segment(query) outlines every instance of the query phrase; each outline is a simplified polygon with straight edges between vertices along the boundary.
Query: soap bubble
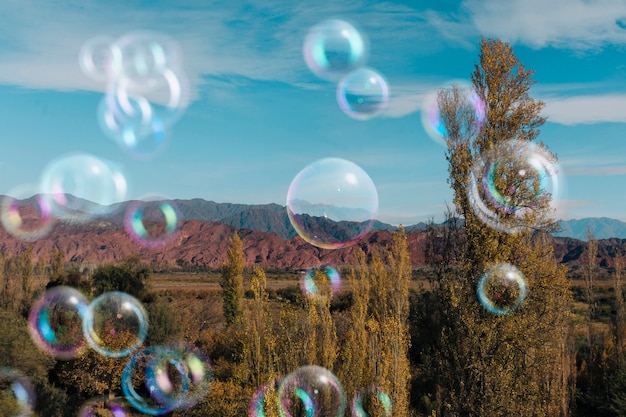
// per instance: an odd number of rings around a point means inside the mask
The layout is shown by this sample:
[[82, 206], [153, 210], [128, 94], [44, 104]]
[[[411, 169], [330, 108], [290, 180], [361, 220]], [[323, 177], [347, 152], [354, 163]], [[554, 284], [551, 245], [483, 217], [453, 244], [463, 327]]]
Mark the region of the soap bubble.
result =
[[100, 396], [91, 399], [85, 402], [81, 407], [78, 414], [78, 417], [98, 417], [102, 416], [121, 417], [126, 417], [128, 412], [126, 405], [117, 399], [111, 399], [104, 396]]
[[186, 409], [196, 404], [206, 396], [212, 380], [212, 371], [210, 363], [204, 353], [195, 347], [185, 344], [177, 344], [168, 346], [154, 346], [146, 348], [132, 356], [124, 369], [122, 377], [122, 389], [127, 399], [132, 406], [145, 414], [156, 415], [164, 414], [177, 409]]
[[115, 76], [117, 69], [121, 64], [121, 52], [114, 39], [107, 36], [97, 36], [90, 39], [83, 44], [79, 53], [79, 64], [84, 74], [97, 81], [104, 82]]
[[344, 415], [346, 404], [345, 392], [341, 383], [335, 375], [327, 369], [316, 365], [309, 365], [297, 369], [283, 379], [278, 389], [279, 410], [281, 417], [291, 417], [303, 414], [309, 417], [315, 416], [340, 417]]
[[52, 161], [45, 167], [41, 175], [40, 186], [41, 193], [46, 199], [52, 210], [54, 216], [61, 219], [82, 222], [90, 221], [95, 217], [109, 214], [114, 211], [114, 204], [124, 200], [128, 189], [125, 177], [120, 167], [112, 162], [87, 154], [78, 153], [65, 156]]
[[10, 412], [6, 417], [24, 417], [31, 416], [35, 407], [36, 399], [34, 387], [28, 378], [19, 370], [9, 367], [0, 367], [0, 396], [3, 400], [4, 410]]
[[83, 294], [74, 288], [63, 286], [57, 286], [47, 290], [44, 294], [32, 307], [29, 314], [29, 329], [34, 342], [43, 350], [59, 359], [66, 360], [73, 359], [81, 353], [86, 345], [83, 330], [83, 322], [88, 313], [89, 302]]
[[340, 290], [341, 286], [341, 276], [337, 269], [331, 266], [323, 266], [319, 268], [314, 267], [307, 269], [302, 275], [300, 282], [301, 289], [304, 294], [310, 296], [322, 295], [324, 291], [324, 287], [328, 287], [332, 292], [336, 292]]
[[518, 309], [527, 295], [527, 287], [524, 275], [513, 265], [506, 263], [501, 263], [487, 270], [480, 278], [477, 289], [477, 293], [479, 301], [488, 312], [497, 315], [505, 315]]
[[127, 293], [115, 291], [102, 294], [91, 302], [84, 323], [83, 330], [86, 338], [91, 347], [99, 353], [108, 357], [117, 358], [127, 356], [140, 347], [146, 338], [148, 327], [148, 318], [147, 313], [140, 301]]
[[166, 246], [176, 239], [182, 223], [181, 217], [175, 202], [159, 197], [150, 197], [145, 199], [130, 202], [126, 209], [125, 218], [125, 228], [131, 239], [141, 246], [151, 249], [158, 249]]
[[305, 241], [320, 248], [335, 249], [353, 244], [371, 230], [378, 210], [378, 195], [375, 185], [365, 171], [352, 162], [338, 158], [324, 158], [306, 166], [292, 181], [288, 190], [286, 204], [290, 221], [296, 231]]
[[[279, 384], [278, 378], [274, 380], [264, 383], [255, 391], [250, 400], [248, 411], [248, 417], [264, 417], [268, 414], [273, 415], [278, 406], [276, 398], [276, 395]], [[266, 411], [270, 409], [274, 409], [271, 411]]]
[[4, 197], [0, 203], [0, 221], [9, 234], [17, 238], [26, 241], [35, 241], [48, 235], [51, 231], [56, 223], [48, 200], [41, 195], [37, 195], [38, 189], [36, 185], [23, 185], [13, 189]]
[[306, 64], [313, 73], [324, 79], [335, 80], [363, 65], [367, 59], [368, 49], [367, 39], [351, 24], [345, 21], [336, 19], [330, 19], [321, 22], [311, 28], [306, 36], [303, 47], [303, 53]]
[[452, 93], [454, 87], [458, 88], [459, 98], [464, 103], [470, 106], [474, 123], [465, 127], [459, 134], [466, 137], [456, 139], [468, 140], [471, 135], [482, 127], [486, 118], [486, 107], [482, 99], [475, 90], [472, 85], [465, 81], [452, 81], [438, 89], [427, 94], [422, 102], [421, 113], [421, 120], [424, 129], [431, 139], [442, 146], [447, 147], [446, 140], [450, 139], [446, 128], [442, 119], [439, 107], [438, 95], [441, 89], [445, 90]]
[[360, 68], [343, 77], [338, 85], [336, 94], [339, 105], [343, 112], [353, 119], [362, 120], [367, 120], [378, 115], [387, 107], [389, 96], [389, 89], [386, 81], [379, 73], [372, 69], [366, 68]]
[[367, 417], [377, 415], [388, 417], [392, 417], [392, 400], [386, 392], [376, 387], [368, 387], [370, 388], [357, 392], [353, 398], [351, 406], [352, 413], [352, 417]]
[[555, 209], [553, 205], [558, 199], [559, 185], [558, 170], [555, 158], [544, 148], [531, 142], [520, 140], [509, 140], [498, 144], [489, 151], [481, 153], [475, 160], [471, 170], [468, 186], [468, 198], [473, 211], [484, 223], [497, 230], [513, 234], [543, 227], [552, 223], [551, 217]]

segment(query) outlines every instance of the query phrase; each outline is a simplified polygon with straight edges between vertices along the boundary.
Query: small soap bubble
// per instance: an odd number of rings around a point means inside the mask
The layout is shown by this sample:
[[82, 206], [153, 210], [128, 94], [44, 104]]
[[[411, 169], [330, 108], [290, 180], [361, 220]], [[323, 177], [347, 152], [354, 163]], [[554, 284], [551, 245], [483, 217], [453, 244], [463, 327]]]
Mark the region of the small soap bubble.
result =
[[337, 80], [346, 74], [360, 67], [366, 62], [368, 53], [368, 43], [366, 37], [350, 23], [337, 19], [330, 19], [321, 22], [311, 28], [305, 38], [303, 46], [303, 53], [305, 61], [310, 70], [319, 77], [330, 80]]
[[8, 367], [0, 367], [0, 396], [3, 401], [3, 410], [7, 417], [26, 417], [32, 415], [36, 404], [36, 397], [34, 387], [28, 378], [20, 371], [14, 368]]
[[116, 76], [117, 69], [121, 64], [121, 52], [115, 43], [113, 38], [106, 36], [97, 36], [90, 39], [83, 44], [79, 52], [79, 64], [84, 74], [93, 79], [100, 82], [105, 82]]
[[125, 417], [129, 414], [125, 403], [124, 403], [118, 399], [111, 399], [104, 396], [93, 398], [85, 402], [81, 407], [78, 414], [78, 417]]
[[[451, 88], [457, 87], [460, 94], [460, 99], [471, 107], [473, 115], [473, 123], [466, 127], [474, 132], [480, 129], [484, 124], [486, 117], [486, 108], [483, 100], [469, 83], [465, 81], [453, 81], [432, 92], [428, 93], [423, 100], [421, 110], [421, 116], [422, 126], [431, 139], [442, 146], [447, 147], [446, 141], [450, 139], [446, 128], [442, 119], [439, 106], [438, 95], [441, 89], [452, 91]], [[467, 136], [472, 133], [468, 131], [461, 131], [460, 134]]]
[[389, 97], [389, 89], [386, 80], [375, 70], [368, 68], [360, 68], [343, 77], [337, 87], [336, 95], [338, 104], [343, 112], [350, 117], [357, 120], [367, 120], [376, 116], [386, 109]]
[[392, 417], [392, 401], [389, 395], [384, 391], [376, 387], [368, 387], [370, 388], [357, 392], [353, 398], [351, 406], [351, 413], [352, 417], [362, 417], [377, 416], [381, 415], [385, 417]]
[[496, 315], [506, 315], [518, 309], [527, 295], [527, 287], [524, 275], [513, 265], [506, 263], [501, 263], [487, 270], [480, 278], [477, 288], [477, 293], [478, 299], [482, 306], [489, 312]]
[[468, 187], [468, 197], [472, 210], [484, 223], [497, 230], [513, 234], [538, 228], [551, 222], [549, 217], [558, 199], [559, 185], [558, 169], [555, 158], [542, 146], [524, 140], [509, 140], [498, 144], [492, 149], [479, 155], [474, 162], [470, 173]]
[[316, 267], [308, 268], [301, 276], [300, 284], [303, 294], [310, 296], [323, 295], [329, 291], [336, 294], [341, 288], [341, 276], [337, 269], [331, 266], [326, 265], [318, 268]]
[[123, 201], [127, 194], [128, 185], [120, 166], [110, 161], [87, 154], [71, 154], [52, 161], [45, 167], [41, 175], [40, 184], [40, 191], [50, 206], [55, 217], [64, 220], [82, 222], [90, 221], [95, 217], [110, 214], [115, 210], [114, 204]]
[[166, 246], [176, 239], [182, 223], [181, 217], [176, 204], [173, 201], [158, 197], [148, 197], [150, 198], [130, 202], [126, 210], [125, 217], [125, 228], [131, 239], [141, 246], [151, 249], [158, 249]]
[[83, 332], [83, 324], [89, 308], [89, 300], [79, 291], [69, 286], [57, 286], [49, 289], [44, 294], [32, 307], [29, 314], [29, 329], [34, 342], [44, 351], [58, 359], [65, 360], [73, 359], [81, 353], [87, 345]]
[[262, 384], [259, 388], [258, 387], [252, 396], [249, 403], [248, 414], [249, 417], [264, 417], [267, 415], [274, 415], [278, 407], [276, 396], [279, 385], [279, 379], [273, 380]]
[[52, 210], [48, 200], [41, 195], [37, 195], [38, 189], [37, 185], [26, 184], [13, 189], [3, 197], [0, 203], [0, 221], [9, 234], [17, 238], [26, 241], [34, 241], [42, 238], [48, 235], [54, 227], [56, 221], [52, 214]]
[[306, 241], [315, 246], [326, 249], [336, 249], [353, 244], [371, 230], [378, 211], [378, 195], [374, 183], [364, 170], [352, 162], [338, 158], [325, 158], [314, 162], [303, 169], [292, 181], [288, 190], [286, 204], [290, 221], [297, 233]]
[[316, 416], [339, 417], [343, 416], [346, 408], [346, 398], [342, 384], [334, 374], [327, 369], [316, 365], [310, 365], [299, 368], [284, 378], [279, 387], [278, 392], [279, 410], [281, 417], [295, 417], [303, 414], [309, 417]]
[[148, 327], [148, 315], [141, 302], [129, 294], [117, 291], [102, 294], [92, 301], [89, 307], [88, 312], [83, 323], [83, 332], [90, 346], [99, 353], [105, 356], [117, 358], [127, 356], [140, 347], [146, 338]]

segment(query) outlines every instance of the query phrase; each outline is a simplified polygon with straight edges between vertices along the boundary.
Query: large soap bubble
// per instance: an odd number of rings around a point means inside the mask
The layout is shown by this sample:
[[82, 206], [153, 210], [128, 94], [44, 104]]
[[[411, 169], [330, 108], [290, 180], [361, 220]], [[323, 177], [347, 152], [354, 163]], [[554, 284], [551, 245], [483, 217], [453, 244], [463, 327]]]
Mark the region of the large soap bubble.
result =
[[326, 368], [314, 365], [309, 365], [297, 369], [283, 379], [278, 389], [279, 410], [281, 417], [294, 417], [303, 414], [307, 416], [343, 417], [346, 407], [346, 398], [343, 386], [336, 376]]
[[370, 231], [378, 211], [378, 195], [374, 183], [364, 170], [352, 162], [338, 158], [324, 158], [305, 167], [293, 180], [288, 191], [286, 204], [290, 221], [297, 232], [304, 240], [320, 248], [335, 249], [353, 244]]

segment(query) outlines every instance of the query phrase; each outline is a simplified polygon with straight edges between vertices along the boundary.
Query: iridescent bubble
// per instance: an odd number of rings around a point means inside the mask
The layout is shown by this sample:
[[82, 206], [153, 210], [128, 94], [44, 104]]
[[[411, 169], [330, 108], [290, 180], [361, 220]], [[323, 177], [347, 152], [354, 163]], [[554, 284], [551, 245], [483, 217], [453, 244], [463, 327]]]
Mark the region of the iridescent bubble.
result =
[[310, 296], [322, 295], [324, 293], [329, 292], [338, 292], [341, 288], [341, 276], [337, 269], [331, 266], [324, 266], [317, 268], [318, 267], [309, 268], [301, 275], [300, 286], [303, 294]]
[[[442, 88], [452, 92], [451, 88], [457, 87], [460, 94], [459, 98], [473, 109], [473, 123], [467, 127], [473, 131], [477, 131], [483, 126], [486, 116], [486, 108], [483, 100], [469, 83], [465, 81], [453, 81], [426, 95], [422, 103], [421, 114], [421, 120], [424, 129], [431, 139], [442, 146], [447, 147], [448, 133], [441, 116], [438, 98], [438, 93]], [[463, 131], [459, 134], [467, 136], [472, 133], [468, 131]]]
[[50, 206], [55, 217], [65, 220], [83, 222], [91, 220], [95, 217], [110, 214], [115, 210], [114, 204], [124, 200], [127, 193], [127, 184], [126, 179], [120, 167], [115, 163], [87, 154], [72, 154], [52, 161], [45, 167], [41, 175], [40, 190]]
[[7, 417], [24, 417], [31, 416], [35, 407], [36, 399], [34, 387], [28, 378], [20, 371], [14, 368], [8, 367], [0, 367], [0, 396], [3, 400], [3, 411], [8, 412]]
[[117, 358], [127, 356], [140, 347], [144, 341], [148, 331], [148, 315], [141, 302], [129, 294], [117, 291], [102, 294], [92, 301], [89, 307], [88, 312], [83, 323], [83, 332], [90, 346], [99, 353], [108, 357], [113, 357]]
[[176, 205], [173, 201], [157, 197], [148, 197], [150, 198], [130, 202], [126, 210], [125, 217], [125, 228], [130, 237], [139, 245], [151, 249], [158, 249], [166, 246], [172, 242], [177, 237], [182, 221], [180, 214]]
[[303, 53], [306, 64], [313, 73], [324, 79], [335, 80], [361, 66], [366, 62], [368, 53], [368, 43], [366, 38], [351, 24], [345, 21], [336, 19], [328, 19], [312, 27], [306, 36], [303, 47]]
[[377, 71], [367, 68], [360, 68], [343, 77], [338, 85], [336, 93], [338, 103], [343, 112], [354, 119], [361, 120], [367, 120], [378, 115], [387, 107], [389, 96], [389, 89], [386, 81]]
[[352, 417], [365, 417], [377, 415], [388, 417], [392, 417], [392, 401], [388, 394], [384, 391], [376, 387], [371, 387], [358, 392], [353, 398], [351, 406], [351, 413]]
[[287, 195], [286, 204], [290, 221], [297, 233], [308, 243], [324, 249], [336, 249], [353, 244], [371, 230], [378, 210], [378, 195], [375, 185], [365, 171], [352, 162], [338, 158], [324, 158], [307, 166], [292, 180]]
[[[165, 355], [171, 354], [164, 346], [151, 346], [135, 353], [126, 365], [123, 371], [121, 380], [122, 390], [125, 397], [132, 407], [145, 414], [152, 415], [160, 415], [168, 413], [176, 409], [176, 403], [162, 403], [155, 399], [154, 393], [160, 390], [153, 379], [147, 378], [146, 373], [148, 368]], [[189, 380], [182, 380], [181, 384], [188, 384]]]
[[264, 383], [255, 391], [250, 400], [248, 411], [248, 417], [264, 417], [267, 415], [274, 415], [278, 405], [276, 399], [277, 390], [280, 382], [276, 379], [269, 382]]
[[555, 209], [554, 205], [558, 200], [559, 182], [556, 158], [541, 146], [528, 141], [518, 140], [509, 140], [498, 144], [490, 150], [479, 155], [474, 162], [470, 174], [468, 185], [468, 196], [472, 210], [484, 223], [497, 230], [513, 234], [543, 227], [552, 223], [551, 217]]
[[213, 379], [213, 375], [211, 363], [205, 353], [194, 346], [184, 343], [178, 343], [167, 346], [155, 356], [146, 369], [146, 379], [152, 388], [151, 393], [153, 398], [161, 404], [173, 406], [177, 409], [184, 409], [192, 407], [206, 397]]
[[79, 64], [84, 74], [97, 81], [104, 82], [116, 76], [116, 70], [121, 64], [121, 52], [115, 43], [113, 38], [106, 36], [97, 36], [86, 41], [82, 46], [79, 53]]
[[518, 309], [527, 295], [527, 287], [524, 275], [513, 265], [506, 263], [501, 263], [487, 270], [481, 277], [478, 284], [477, 289], [478, 300], [488, 312], [498, 315], [506, 315]]
[[89, 302], [83, 294], [74, 288], [63, 286], [56, 286], [46, 291], [42, 297], [32, 306], [29, 316], [29, 329], [34, 342], [43, 350], [58, 359], [67, 360], [72, 359], [79, 355], [86, 346], [83, 330], [84, 319], [88, 314]]
[[284, 378], [279, 387], [278, 392], [279, 410], [281, 417], [289, 417], [303, 415], [310, 417], [316, 416], [335, 417], [343, 416], [346, 408], [346, 398], [342, 384], [334, 374], [327, 369], [316, 365], [310, 365], [299, 368]]
[[37, 185], [23, 185], [13, 189], [4, 197], [0, 203], [0, 220], [5, 229], [13, 236], [25, 241], [34, 241], [49, 235], [55, 224], [55, 219], [52, 214], [52, 210], [47, 199], [40, 195], [35, 195], [39, 191]]
[[102, 416], [121, 417], [126, 417], [128, 412], [126, 404], [118, 399], [112, 399], [104, 396], [100, 396], [91, 399], [85, 402], [81, 407], [78, 414], [78, 417], [98, 417]]

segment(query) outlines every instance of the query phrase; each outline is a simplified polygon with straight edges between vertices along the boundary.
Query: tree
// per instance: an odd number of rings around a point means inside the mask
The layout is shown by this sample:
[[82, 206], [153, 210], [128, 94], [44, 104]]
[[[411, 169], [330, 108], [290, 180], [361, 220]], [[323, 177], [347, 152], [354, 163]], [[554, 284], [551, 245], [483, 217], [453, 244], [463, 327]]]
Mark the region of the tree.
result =
[[125, 259], [120, 265], [110, 264], [105, 264], [97, 267], [92, 277], [92, 288], [93, 296], [96, 297], [106, 292], [115, 291], [119, 291], [127, 293], [133, 296], [139, 300], [143, 300], [148, 295], [151, 272], [149, 267], [141, 262], [137, 256], [132, 256]]
[[222, 289], [223, 306], [223, 310], [227, 326], [241, 321], [243, 317], [243, 273], [245, 264], [243, 250], [243, 244], [236, 230], [232, 237], [229, 239], [230, 247], [227, 252], [228, 261], [223, 264], [221, 268], [221, 276], [220, 285]]
[[[569, 414], [568, 375], [570, 357], [567, 348], [567, 329], [571, 297], [564, 270], [554, 259], [549, 232], [557, 227], [550, 207], [551, 195], [541, 189], [542, 174], [533, 169], [531, 157], [527, 152], [540, 149], [546, 161], [553, 163], [556, 159], [544, 146], [530, 143], [539, 136], [539, 128], [546, 120], [539, 115], [544, 104], [529, 97], [533, 72], [520, 63], [509, 44], [496, 39], [483, 39], [480, 44], [480, 57], [472, 75], [473, 88], [484, 104], [485, 119], [482, 124], [463, 90], [457, 86], [440, 92], [438, 96], [441, 118], [447, 134], [449, 173], [456, 211], [464, 220], [458, 272], [451, 278], [448, 268], [441, 268], [438, 284], [434, 288], [440, 308], [441, 329], [432, 360], [437, 376], [439, 401], [437, 415], [472, 416], [501, 415], [532, 416], [564, 416]], [[493, 265], [512, 264], [522, 272], [529, 290], [528, 296], [515, 313], [499, 315], [489, 313], [477, 302], [476, 291], [479, 280]], [[447, 254], [442, 259], [454, 259]]]

